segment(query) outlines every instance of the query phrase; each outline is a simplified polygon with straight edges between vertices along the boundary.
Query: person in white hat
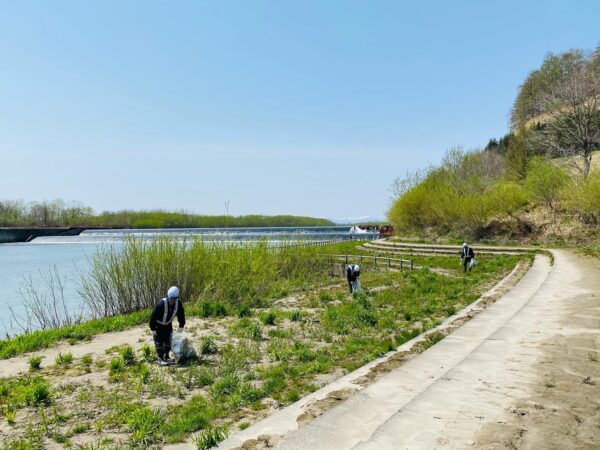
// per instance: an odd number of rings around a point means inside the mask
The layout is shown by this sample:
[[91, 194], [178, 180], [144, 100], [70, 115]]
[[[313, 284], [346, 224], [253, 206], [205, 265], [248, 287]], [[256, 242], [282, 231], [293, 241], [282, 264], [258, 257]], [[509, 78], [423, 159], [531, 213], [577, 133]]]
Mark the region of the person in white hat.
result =
[[470, 272], [471, 270], [474, 265], [474, 259], [475, 255], [473, 249], [466, 244], [468, 243], [463, 243], [463, 245], [461, 253], [461, 259], [463, 264], [463, 268], [464, 268], [463, 272], [467, 272], [467, 265]]
[[149, 325], [151, 330], [155, 345], [159, 363], [167, 363], [173, 361], [169, 356], [171, 336], [173, 331], [172, 321], [176, 316], [181, 330], [185, 325], [185, 314], [183, 306], [179, 299], [179, 291], [178, 287], [174, 286], [168, 289], [167, 297], [160, 300], [155, 306], [151, 315]]

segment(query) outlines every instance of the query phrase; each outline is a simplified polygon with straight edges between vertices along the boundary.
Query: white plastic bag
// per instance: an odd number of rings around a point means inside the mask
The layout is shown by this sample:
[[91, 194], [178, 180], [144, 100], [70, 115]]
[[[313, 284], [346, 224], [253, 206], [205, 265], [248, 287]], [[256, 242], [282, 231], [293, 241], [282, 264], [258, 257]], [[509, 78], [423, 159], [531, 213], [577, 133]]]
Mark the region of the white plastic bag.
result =
[[190, 334], [184, 331], [174, 331], [171, 336], [171, 350], [176, 360], [184, 359], [193, 357], [195, 354], [194, 348], [193, 348]]
[[362, 290], [360, 280], [359, 278], [355, 278], [357, 279], [352, 282], [352, 292], [359, 292]]
[[471, 258], [470, 262], [469, 264], [471, 268], [475, 266], [476, 265], [476, 261], [475, 258]]

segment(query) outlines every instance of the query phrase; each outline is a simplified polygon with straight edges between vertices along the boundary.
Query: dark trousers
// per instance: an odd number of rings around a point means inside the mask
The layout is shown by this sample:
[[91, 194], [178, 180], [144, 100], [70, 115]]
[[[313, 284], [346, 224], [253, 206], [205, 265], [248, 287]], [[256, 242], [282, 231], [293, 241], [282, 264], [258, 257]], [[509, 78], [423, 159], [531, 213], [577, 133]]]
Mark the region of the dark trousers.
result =
[[353, 293], [353, 283], [355, 282], [356, 278], [352, 277], [348, 277], [347, 280], [349, 285], [349, 289], [350, 293]]
[[170, 342], [173, 329], [171, 325], [167, 326], [160, 326], [160, 324], [157, 328], [156, 333], [153, 337], [157, 355], [159, 359], [163, 359], [168, 358], [170, 349]]
[[472, 258], [473, 257], [465, 257], [463, 260], [464, 269], [463, 272], [466, 272], [467, 270], [467, 265], [470, 272], [472, 268], [469, 264]]

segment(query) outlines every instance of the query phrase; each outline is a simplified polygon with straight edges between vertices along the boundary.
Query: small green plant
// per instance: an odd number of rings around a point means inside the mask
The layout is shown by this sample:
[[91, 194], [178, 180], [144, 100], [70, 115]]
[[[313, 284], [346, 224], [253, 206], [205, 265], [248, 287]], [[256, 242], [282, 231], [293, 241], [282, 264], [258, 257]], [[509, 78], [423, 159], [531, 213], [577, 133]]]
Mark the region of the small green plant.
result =
[[90, 424], [88, 423], [80, 423], [73, 426], [72, 431], [73, 434], [81, 434], [87, 432], [90, 428]]
[[211, 387], [210, 390], [211, 395], [215, 398], [224, 396], [229, 395], [235, 392], [240, 382], [238, 375], [234, 373], [226, 373], [221, 377], [216, 380]]
[[48, 382], [42, 379], [37, 379], [25, 389], [25, 399], [27, 404], [31, 406], [36, 405], [41, 405], [50, 403], [50, 386]]
[[248, 428], [250, 425], [250, 423], [248, 422], [243, 422], [239, 424], [239, 428], [240, 430], [244, 430]]
[[237, 337], [250, 339], [256, 341], [262, 340], [262, 329], [260, 324], [246, 317], [241, 319], [231, 327], [231, 331], [233, 335]]
[[210, 370], [204, 367], [199, 370], [195, 376], [195, 384], [200, 387], [203, 387], [212, 385], [214, 381], [214, 377], [210, 371]]
[[40, 369], [41, 368], [41, 364], [43, 357], [39, 356], [31, 356], [28, 361], [29, 363], [29, 370], [32, 371], [36, 371]]
[[211, 448], [216, 446], [226, 438], [228, 433], [226, 427], [207, 427], [194, 441], [198, 450], [207, 450]]
[[300, 311], [298, 310], [294, 310], [289, 313], [289, 317], [290, 321], [295, 322], [301, 321], [302, 319], [302, 315]]
[[325, 292], [321, 292], [319, 295], [319, 300], [323, 303], [328, 303], [334, 300], [330, 293]]
[[127, 423], [129, 429], [131, 433], [131, 439], [134, 444], [141, 446], [147, 447], [158, 441], [167, 414], [163, 410], [157, 409], [152, 409], [148, 407], [138, 407], [129, 413]]
[[93, 362], [93, 358], [91, 354], [87, 354], [82, 357], [81, 361], [84, 366], [91, 366]]
[[142, 357], [145, 361], [153, 361], [155, 357], [155, 351], [151, 346], [147, 344], [143, 344], [140, 350]]
[[262, 312], [258, 315], [261, 321], [264, 325], [275, 325], [276, 317], [277, 317], [275, 312], [273, 311], [264, 311], [266, 312]]
[[174, 408], [170, 411], [168, 419], [164, 429], [170, 441], [178, 441], [182, 439], [189, 433], [205, 428], [215, 416], [215, 408], [206, 399], [201, 396], [194, 396], [189, 401], [182, 405]]
[[131, 346], [127, 345], [127, 346], [123, 347], [120, 352], [122, 358], [125, 365], [128, 366], [134, 365], [136, 361], [134, 349]]
[[457, 311], [456, 312], [456, 307], [453, 305], [446, 308], [446, 315], [449, 316], [455, 315]]
[[52, 432], [50, 436], [54, 441], [60, 444], [68, 444], [69, 442], [69, 438], [65, 435], [63, 433], [57, 432]]
[[208, 355], [215, 354], [218, 352], [218, 348], [214, 338], [211, 336], [206, 336], [201, 339], [201, 354], [204, 355]]
[[247, 317], [251, 317], [252, 315], [252, 310], [249, 305], [245, 304], [241, 306], [238, 312], [238, 317], [240, 318]]
[[290, 391], [284, 396], [284, 401], [287, 403], [293, 403], [299, 400], [300, 399], [300, 395], [298, 391], [294, 389]]
[[125, 370], [125, 364], [122, 358], [118, 357], [115, 357], [110, 360], [109, 367], [109, 376], [112, 381], [117, 381], [121, 380], [124, 374]]
[[62, 352], [59, 352], [57, 356], [55, 358], [55, 364], [58, 366], [64, 366], [69, 365], [73, 362], [73, 357], [72, 353], [68, 352], [63, 354]]
[[2, 411], [7, 421], [11, 425], [15, 423], [17, 408], [13, 405], [6, 404], [8, 405], [2, 405]]

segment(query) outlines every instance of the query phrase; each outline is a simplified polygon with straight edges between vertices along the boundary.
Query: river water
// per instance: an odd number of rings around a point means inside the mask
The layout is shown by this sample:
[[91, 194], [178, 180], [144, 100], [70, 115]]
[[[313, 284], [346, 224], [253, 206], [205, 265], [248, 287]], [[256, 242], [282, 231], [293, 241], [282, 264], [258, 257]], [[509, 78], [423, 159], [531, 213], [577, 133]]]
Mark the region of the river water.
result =
[[118, 246], [131, 237], [148, 240], [161, 236], [168, 236], [181, 239], [195, 237], [208, 241], [237, 242], [248, 242], [260, 240], [267, 240], [274, 245], [289, 241], [301, 240], [312, 241], [339, 239], [350, 239], [349, 226], [330, 227], [229, 228], [193, 229], [111, 230], [95, 230], [85, 231], [78, 236], [50, 237], [39, 237], [28, 243], [10, 244], [0, 244], [0, 303], [3, 307], [3, 312], [0, 316], [0, 338], [20, 332], [18, 325], [12, 322], [9, 306], [22, 318], [24, 313], [23, 303], [28, 285], [34, 286], [40, 292], [46, 292], [44, 278], [48, 278], [51, 271], [55, 271], [64, 282], [64, 298], [69, 307], [78, 310], [82, 308], [82, 303], [77, 292], [77, 287], [80, 276], [89, 268], [89, 258], [107, 246]]

